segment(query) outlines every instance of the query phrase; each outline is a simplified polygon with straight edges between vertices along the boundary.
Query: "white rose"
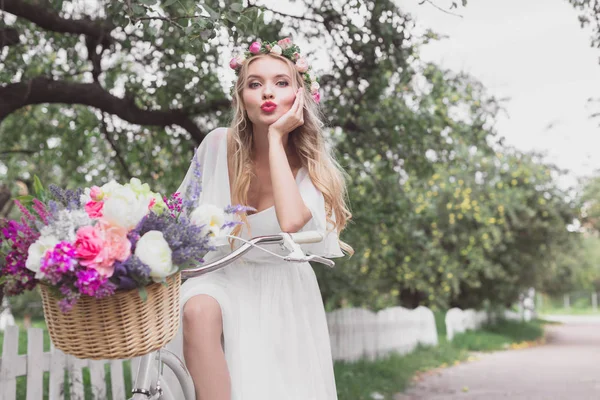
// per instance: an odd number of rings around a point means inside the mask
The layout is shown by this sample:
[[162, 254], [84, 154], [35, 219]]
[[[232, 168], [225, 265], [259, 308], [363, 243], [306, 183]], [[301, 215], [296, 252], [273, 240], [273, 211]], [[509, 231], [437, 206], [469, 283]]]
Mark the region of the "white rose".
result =
[[135, 255], [151, 269], [150, 276], [155, 282], [165, 281], [165, 278], [175, 273], [178, 269], [172, 262], [172, 252], [161, 231], [149, 231], [138, 240], [135, 251]]
[[319, 91], [320, 87], [319, 83], [317, 82], [312, 82], [311, 85], [310, 89], [313, 94]]
[[105, 196], [109, 196], [114, 192], [119, 190], [123, 188], [123, 185], [120, 184], [115, 181], [116, 180], [112, 180], [107, 183], [101, 187], [101, 189]]
[[279, 45], [275, 45], [271, 48], [270, 52], [280, 55], [282, 54], [282, 49]]
[[132, 189], [121, 186], [120, 188], [115, 188], [104, 202], [104, 206], [102, 211], [103, 217], [101, 218], [114, 225], [120, 226], [130, 230], [136, 227], [141, 220], [148, 212], [148, 207], [149, 203], [148, 199], [143, 197], [139, 198]]
[[40, 271], [42, 259], [48, 250], [52, 250], [60, 241], [54, 236], [41, 236], [38, 240], [29, 247], [28, 252], [28, 256], [26, 262], [26, 268], [36, 273], [35, 277], [39, 280], [42, 276], [42, 273]]
[[219, 236], [221, 232], [221, 228], [225, 222], [225, 212], [220, 208], [210, 204], [202, 204], [193, 211], [190, 216], [191, 222], [196, 225], [203, 226], [202, 233], [203, 237], [209, 234], [212, 236]]

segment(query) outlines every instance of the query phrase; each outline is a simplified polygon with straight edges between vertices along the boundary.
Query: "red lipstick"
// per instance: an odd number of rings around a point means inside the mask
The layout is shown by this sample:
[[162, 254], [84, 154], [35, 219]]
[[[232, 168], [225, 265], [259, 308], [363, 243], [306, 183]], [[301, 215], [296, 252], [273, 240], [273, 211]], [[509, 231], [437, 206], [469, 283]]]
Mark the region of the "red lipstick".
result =
[[261, 105], [261, 109], [265, 112], [270, 113], [274, 111], [276, 109], [277, 105], [269, 100]]

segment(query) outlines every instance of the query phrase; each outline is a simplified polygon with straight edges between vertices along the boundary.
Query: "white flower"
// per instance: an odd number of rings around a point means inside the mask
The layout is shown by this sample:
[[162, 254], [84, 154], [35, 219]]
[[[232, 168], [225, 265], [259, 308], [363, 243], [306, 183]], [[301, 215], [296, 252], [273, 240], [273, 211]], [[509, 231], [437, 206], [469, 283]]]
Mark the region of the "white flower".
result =
[[40, 232], [41, 236], [54, 236], [60, 241], [66, 241], [73, 242], [76, 238], [76, 231], [83, 226], [91, 225], [92, 221], [86, 212], [82, 210], [60, 210], [53, 222], [48, 225], [41, 227]]
[[240, 53], [236, 58], [237, 63], [240, 67], [241, 66], [245, 63], [246, 59], [244, 53]]
[[84, 195], [83, 193], [80, 197], [80, 202], [83, 206], [84, 205], [91, 201], [91, 188], [85, 188], [84, 191]]
[[104, 206], [102, 211], [103, 215], [102, 219], [114, 225], [120, 226], [130, 230], [136, 227], [141, 220], [148, 212], [149, 199], [143, 196], [138, 197], [131, 188], [121, 186], [113, 189], [104, 202]]
[[129, 188], [134, 192], [139, 195], [147, 195], [151, 193], [149, 185], [146, 183], [142, 184], [142, 183], [139, 179], [134, 177], [135, 178], [131, 178], [130, 183], [125, 184], [124, 186]]
[[203, 237], [209, 234], [212, 236], [219, 236], [221, 232], [221, 228], [225, 222], [225, 212], [220, 208], [210, 204], [202, 204], [193, 211], [190, 215], [190, 221], [194, 224], [201, 226], [203, 226], [202, 233]]
[[310, 89], [313, 94], [319, 91], [320, 87], [319, 83], [317, 82], [312, 82], [311, 85]]
[[161, 231], [149, 231], [138, 240], [135, 251], [135, 255], [151, 269], [150, 276], [155, 282], [165, 281], [165, 278], [175, 273], [178, 269], [172, 262], [172, 252]]
[[114, 192], [124, 187], [120, 184], [114, 180], [112, 180], [107, 183], [101, 187], [101, 189], [105, 196], [109, 196]]
[[54, 236], [41, 236], [38, 240], [29, 247], [28, 252], [28, 256], [26, 262], [26, 268], [36, 273], [35, 278], [39, 280], [42, 276], [40, 271], [42, 259], [48, 250], [52, 250], [59, 242], [58, 238]]
[[273, 53], [280, 55], [282, 54], [282, 49], [279, 45], [275, 45], [271, 48], [270, 52]]

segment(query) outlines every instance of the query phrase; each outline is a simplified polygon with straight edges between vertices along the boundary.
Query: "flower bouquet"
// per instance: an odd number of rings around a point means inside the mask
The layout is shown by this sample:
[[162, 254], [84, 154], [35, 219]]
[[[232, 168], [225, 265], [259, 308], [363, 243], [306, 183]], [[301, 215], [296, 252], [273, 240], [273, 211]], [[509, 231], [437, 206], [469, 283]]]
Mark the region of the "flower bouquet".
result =
[[148, 353], [163, 346], [171, 340], [179, 326], [179, 304], [180, 270], [198, 264], [207, 252], [214, 249], [213, 240], [223, 230], [238, 223], [233, 221], [226, 222], [225, 215], [242, 211], [242, 207], [229, 207], [225, 210], [209, 205], [196, 206], [200, 189], [199, 184], [191, 184], [184, 195], [176, 193], [167, 198], [151, 191], [148, 185], [135, 178], [125, 185], [112, 181], [102, 186], [67, 191], [51, 185], [46, 192], [37, 177], [33, 180], [35, 196], [18, 197], [16, 203], [22, 214], [20, 221], [11, 220], [2, 222], [0, 249], [4, 249], [5, 264], [0, 264], [0, 283], [4, 283], [5, 295], [12, 296], [39, 286], [42, 296], [45, 315], [51, 338], [56, 347], [79, 358], [100, 359], [128, 358]]

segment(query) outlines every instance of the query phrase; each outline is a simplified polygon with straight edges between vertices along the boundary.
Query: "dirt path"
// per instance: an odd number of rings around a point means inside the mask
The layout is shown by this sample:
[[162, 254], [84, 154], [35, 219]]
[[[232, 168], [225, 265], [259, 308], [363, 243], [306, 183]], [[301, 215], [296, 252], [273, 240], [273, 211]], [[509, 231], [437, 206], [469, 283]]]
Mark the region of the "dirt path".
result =
[[574, 400], [600, 399], [600, 320], [588, 320], [568, 321], [563, 325], [546, 326], [547, 344], [529, 349], [513, 350], [482, 355], [476, 360], [445, 369], [426, 377], [403, 394], [397, 396], [394, 400], [409, 400], [424, 399], [428, 400], [471, 399], [495, 400], [500, 399], [555, 400], [563, 399]]

